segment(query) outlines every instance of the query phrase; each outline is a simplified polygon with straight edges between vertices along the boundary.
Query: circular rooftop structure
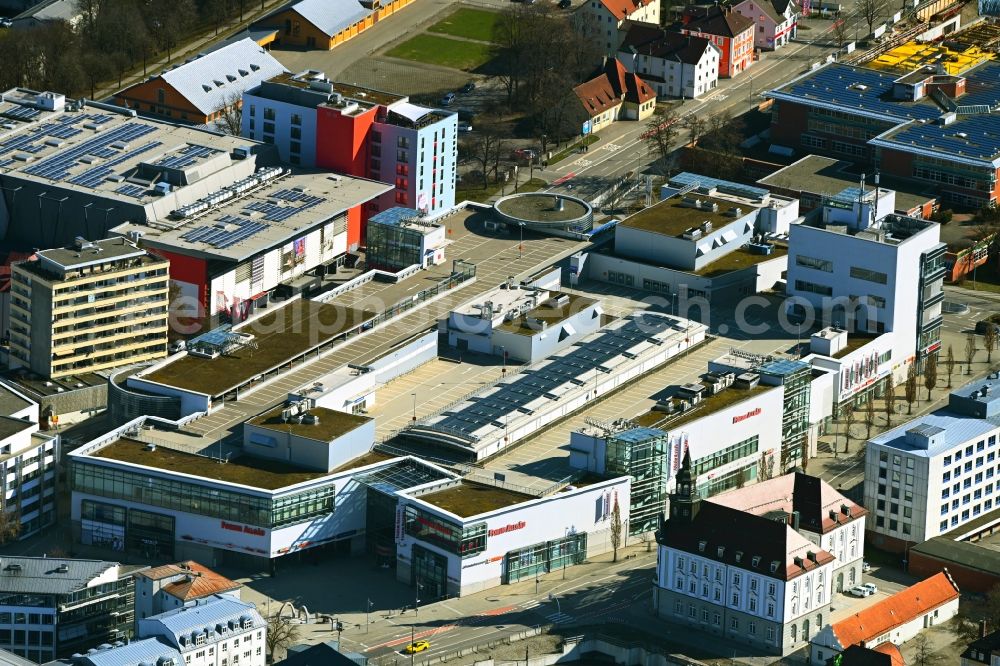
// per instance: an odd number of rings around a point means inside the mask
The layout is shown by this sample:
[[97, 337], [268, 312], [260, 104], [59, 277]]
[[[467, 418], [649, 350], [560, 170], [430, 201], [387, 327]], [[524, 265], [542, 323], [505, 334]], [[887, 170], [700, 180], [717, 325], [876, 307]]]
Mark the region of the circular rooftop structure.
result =
[[576, 197], [539, 192], [508, 195], [499, 199], [493, 205], [494, 217], [496, 221], [515, 227], [522, 225], [526, 228], [541, 232], [571, 231], [584, 234], [593, 228], [593, 209], [588, 203]]

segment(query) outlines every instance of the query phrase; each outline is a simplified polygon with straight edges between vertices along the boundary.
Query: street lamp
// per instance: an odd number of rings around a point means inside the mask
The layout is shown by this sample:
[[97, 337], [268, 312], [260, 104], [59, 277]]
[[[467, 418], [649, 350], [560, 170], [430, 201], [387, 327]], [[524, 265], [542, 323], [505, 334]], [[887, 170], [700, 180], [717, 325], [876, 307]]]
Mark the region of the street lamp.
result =
[[411, 393], [412, 399], [413, 397], [413, 402], [412, 421], [415, 423], [417, 419], [416, 416], [416, 395], [418, 395], [414, 392], [415, 393]]
[[506, 369], [506, 351], [504, 346], [500, 346], [502, 357], [502, 377], [505, 377]]
[[415, 616], [418, 616], [419, 605], [420, 601], [419, 595], [421, 590], [423, 586], [418, 581], [416, 584], [415, 602], [414, 605]]
[[518, 223], [519, 231], [519, 259], [523, 258], [522, 257], [523, 247], [523, 229], [524, 225], [523, 221]]
[[366, 612], [366, 635], [369, 630], [368, 626], [370, 622], [370, 612], [373, 606], [373, 602], [368, 597], [367, 601]]

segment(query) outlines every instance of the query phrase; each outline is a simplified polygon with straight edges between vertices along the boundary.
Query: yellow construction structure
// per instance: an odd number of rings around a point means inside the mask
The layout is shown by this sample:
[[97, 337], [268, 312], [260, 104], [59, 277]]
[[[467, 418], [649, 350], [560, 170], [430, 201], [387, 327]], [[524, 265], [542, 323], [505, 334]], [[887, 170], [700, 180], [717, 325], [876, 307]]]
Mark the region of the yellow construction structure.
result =
[[993, 54], [973, 46], [963, 52], [954, 51], [943, 45], [932, 43], [920, 43], [912, 41], [884, 53], [866, 65], [871, 68], [905, 74], [927, 66], [941, 66], [945, 74], [958, 75], [993, 58]]

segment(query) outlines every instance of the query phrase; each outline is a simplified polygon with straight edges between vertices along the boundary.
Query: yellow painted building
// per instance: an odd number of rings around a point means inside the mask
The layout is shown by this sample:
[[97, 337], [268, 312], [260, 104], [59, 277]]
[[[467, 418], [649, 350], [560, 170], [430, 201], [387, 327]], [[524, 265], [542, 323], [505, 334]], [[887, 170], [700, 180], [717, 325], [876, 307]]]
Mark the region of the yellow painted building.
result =
[[11, 304], [7, 329], [10, 334], [11, 366], [26, 366], [39, 375], [54, 379], [87, 372], [93, 372], [163, 357], [167, 354], [169, 282], [169, 262], [149, 254], [122, 237], [87, 243], [82, 237], [69, 247], [40, 251], [30, 260], [12, 265], [11, 275]]
[[871, 68], [904, 74], [929, 66], [936, 67], [941, 66], [945, 74], [956, 76], [993, 58], [993, 54], [973, 46], [964, 52], [954, 51], [943, 45], [932, 43], [920, 43], [911, 41], [884, 53], [866, 65]]

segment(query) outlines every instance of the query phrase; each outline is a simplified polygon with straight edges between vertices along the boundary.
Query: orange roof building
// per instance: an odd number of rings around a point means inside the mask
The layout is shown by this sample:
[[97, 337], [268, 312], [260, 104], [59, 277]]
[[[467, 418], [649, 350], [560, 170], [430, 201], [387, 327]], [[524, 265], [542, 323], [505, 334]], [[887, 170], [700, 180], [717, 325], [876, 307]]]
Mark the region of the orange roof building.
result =
[[617, 59], [608, 58], [599, 74], [572, 89], [581, 104], [589, 123], [584, 129], [584, 134], [602, 129], [612, 122], [620, 119], [643, 120], [654, 113], [656, 101], [656, 91], [636, 74], [628, 72], [623, 64]]
[[905, 589], [821, 630], [811, 642], [811, 664], [826, 664], [827, 660], [853, 645], [875, 649], [886, 643], [898, 645], [914, 637], [924, 628], [945, 622], [957, 614], [960, 594], [956, 584], [945, 570]]
[[192, 605], [201, 599], [216, 595], [224, 595], [239, 599], [241, 595], [242, 585], [223, 576], [194, 561], [185, 561], [155, 567], [138, 572], [135, 577], [136, 618], [141, 619], [177, 608]]

